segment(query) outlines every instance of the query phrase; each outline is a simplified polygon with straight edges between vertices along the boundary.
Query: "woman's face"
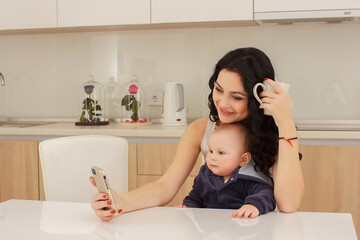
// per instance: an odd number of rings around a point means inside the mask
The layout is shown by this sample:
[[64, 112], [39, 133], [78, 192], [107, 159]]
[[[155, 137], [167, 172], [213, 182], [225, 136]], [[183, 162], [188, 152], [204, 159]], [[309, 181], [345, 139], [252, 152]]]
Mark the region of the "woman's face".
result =
[[238, 73], [232, 72], [224, 69], [220, 71], [220, 72], [214, 86], [213, 93], [213, 100], [215, 105], [217, 109], [219, 118], [222, 123], [229, 123], [238, 122], [244, 119], [248, 116], [248, 97], [247, 93], [244, 88], [242, 80]]

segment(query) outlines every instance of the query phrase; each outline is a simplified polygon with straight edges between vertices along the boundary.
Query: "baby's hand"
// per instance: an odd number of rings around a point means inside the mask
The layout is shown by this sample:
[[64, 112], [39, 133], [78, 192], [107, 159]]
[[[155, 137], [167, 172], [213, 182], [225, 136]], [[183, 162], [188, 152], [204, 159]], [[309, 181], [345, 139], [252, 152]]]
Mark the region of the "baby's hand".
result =
[[245, 219], [250, 218], [254, 218], [258, 216], [259, 215], [259, 211], [254, 205], [250, 204], [245, 204], [239, 209], [234, 212], [233, 211], [232, 217], [235, 218], [243, 218]]
[[173, 207], [180, 208], [188, 208], [184, 205], [176, 205]]

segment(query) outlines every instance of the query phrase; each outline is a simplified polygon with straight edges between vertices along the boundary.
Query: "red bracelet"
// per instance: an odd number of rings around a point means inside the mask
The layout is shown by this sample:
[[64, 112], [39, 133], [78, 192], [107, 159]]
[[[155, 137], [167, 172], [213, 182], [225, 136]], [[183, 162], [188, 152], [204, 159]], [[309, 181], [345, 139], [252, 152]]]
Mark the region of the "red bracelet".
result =
[[292, 145], [291, 140], [295, 140], [299, 138], [298, 137], [288, 138], [288, 139], [283, 137], [279, 137], [279, 140], [284, 140], [288, 142], [291, 146], [293, 149], [293, 143]]

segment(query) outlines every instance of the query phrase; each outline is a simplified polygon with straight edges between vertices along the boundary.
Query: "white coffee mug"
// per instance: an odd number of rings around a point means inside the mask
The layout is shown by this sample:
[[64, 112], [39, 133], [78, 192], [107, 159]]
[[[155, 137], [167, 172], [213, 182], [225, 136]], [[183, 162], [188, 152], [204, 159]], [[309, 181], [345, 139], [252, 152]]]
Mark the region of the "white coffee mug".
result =
[[[275, 90], [265, 81], [262, 83], [257, 83], [254, 87], [253, 89], [253, 93], [257, 101], [261, 104], [263, 103], [257, 93], [257, 89], [259, 86], [262, 87], [263, 90], [275, 92]], [[288, 93], [290, 86], [290, 84], [282, 82], [276, 82], [283, 90], [286, 93]], [[267, 115], [271, 115], [271, 113], [266, 109], [264, 109], [264, 114]]]

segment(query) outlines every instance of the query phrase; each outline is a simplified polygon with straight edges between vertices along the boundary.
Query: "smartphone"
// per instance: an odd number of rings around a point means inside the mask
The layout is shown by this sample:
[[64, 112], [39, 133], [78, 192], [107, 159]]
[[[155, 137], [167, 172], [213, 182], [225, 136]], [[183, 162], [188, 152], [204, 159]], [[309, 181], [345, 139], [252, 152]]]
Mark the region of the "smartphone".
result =
[[[92, 174], [94, 178], [98, 191], [98, 192], [105, 193], [108, 195], [108, 200], [110, 200], [112, 201], [112, 205], [108, 205], [110, 206], [103, 208], [107, 210], [112, 209], [113, 209], [117, 210], [114, 199], [113, 198], [110, 188], [110, 186], [104, 170], [98, 167], [95, 166], [91, 168]], [[118, 212], [116, 211], [115, 215], [114, 213], [113, 216], [119, 215], [118, 214]]]

